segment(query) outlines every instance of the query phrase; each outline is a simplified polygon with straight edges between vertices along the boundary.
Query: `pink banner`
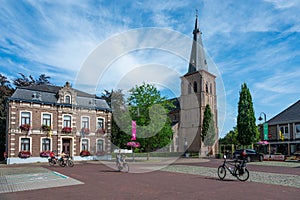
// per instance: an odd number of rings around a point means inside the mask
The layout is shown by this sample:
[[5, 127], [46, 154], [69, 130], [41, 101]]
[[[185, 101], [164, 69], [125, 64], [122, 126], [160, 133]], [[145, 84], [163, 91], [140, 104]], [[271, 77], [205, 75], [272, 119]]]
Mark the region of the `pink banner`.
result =
[[136, 140], [136, 121], [132, 121], [132, 136], [131, 140]]

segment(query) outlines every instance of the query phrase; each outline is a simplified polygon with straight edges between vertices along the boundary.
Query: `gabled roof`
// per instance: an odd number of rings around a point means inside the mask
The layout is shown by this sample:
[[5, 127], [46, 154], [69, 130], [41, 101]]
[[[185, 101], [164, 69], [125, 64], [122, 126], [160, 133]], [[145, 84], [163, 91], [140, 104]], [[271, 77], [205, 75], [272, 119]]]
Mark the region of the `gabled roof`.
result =
[[[40, 85], [34, 84], [36, 85], [32, 85], [25, 87], [18, 87], [13, 94], [9, 99], [10, 100], [22, 101], [48, 104], [59, 105], [68, 105], [66, 104], [58, 103], [58, 94], [59, 92], [63, 87], [53, 85], [41, 84]], [[110, 108], [105, 100], [100, 98], [93, 94], [90, 94], [79, 90], [73, 89], [77, 92], [76, 101], [77, 105], [72, 105], [73, 106], [81, 107], [86, 108], [106, 110], [110, 110]], [[68, 106], [71, 106], [69, 103]]]
[[300, 122], [300, 100], [298, 100], [298, 101], [280, 113], [266, 122], [269, 124], [279, 124], [295, 122]]

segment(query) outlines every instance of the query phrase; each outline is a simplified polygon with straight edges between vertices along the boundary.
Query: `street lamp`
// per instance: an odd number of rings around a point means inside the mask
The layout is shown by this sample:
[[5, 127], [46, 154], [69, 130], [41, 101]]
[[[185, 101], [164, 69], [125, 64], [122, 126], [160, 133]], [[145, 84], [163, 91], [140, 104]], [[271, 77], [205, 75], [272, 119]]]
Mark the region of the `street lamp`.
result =
[[263, 118], [261, 117], [262, 113], [264, 115], [264, 122], [266, 122], [266, 114], [263, 112], [261, 112], [260, 115], [261, 116], [257, 119], [260, 121], [263, 120]]

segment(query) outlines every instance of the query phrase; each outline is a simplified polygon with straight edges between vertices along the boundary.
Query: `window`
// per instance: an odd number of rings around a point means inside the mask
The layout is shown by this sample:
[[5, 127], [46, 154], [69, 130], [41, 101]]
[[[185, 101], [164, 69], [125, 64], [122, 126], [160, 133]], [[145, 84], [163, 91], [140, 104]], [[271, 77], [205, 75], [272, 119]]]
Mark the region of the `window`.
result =
[[197, 82], [195, 80], [193, 87], [195, 93], [197, 93]]
[[28, 138], [21, 138], [21, 143], [20, 150], [23, 151], [30, 151], [30, 139]]
[[71, 116], [69, 115], [64, 115], [63, 120], [63, 127], [71, 127]]
[[89, 128], [89, 117], [82, 117], [82, 126], [81, 124], [82, 128]]
[[82, 151], [86, 151], [84, 150], [88, 151], [89, 149], [89, 140], [87, 139], [82, 139]]
[[295, 125], [296, 131], [294, 132], [299, 133], [300, 133], [300, 124], [297, 124]]
[[296, 139], [300, 138], [300, 124], [296, 124], [295, 127], [295, 138], [298, 138]]
[[188, 85], [188, 94], [192, 93], [191, 92], [191, 87], [189, 83]]
[[42, 141], [42, 151], [49, 151], [50, 149], [51, 140], [48, 138], [43, 138]]
[[289, 132], [288, 125], [283, 125], [285, 126], [280, 126], [280, 131], [282, 135], [280, 135], [280, 134], [279, 132], [279, 137], [282, 136], [281, 140], [282, 139], [289, 139]]
[[207, 94], [209, 92], [208, 89], [208, 82], [206, 82], [205, 86], [205, 90]]
[[97, 118], [97, 129], [105, 128], [104, 127], [104, 119], [102, 118]]
[[21, 125], [26, 124], [30, 124], [30, 120], [31, 122], [30, 117], [30, 112], [21, 112]]
[[212, 94], [213, 93], [212, 90], [212, 83], [210, 83], [210, 93]]
[[43, 114], [42, 119], [42, 125], [52, 126], [51, 125], [51, 115], [49, 114]]
[[67, 104], [71, 104], [71, 96], [70, 95], [66, 95], [65, 98], [65, 103]]
[[104, 151], [104, 141], [102, 139], [98, 139], [96, 143], [96, 148], [97, 152], [101, 152]]

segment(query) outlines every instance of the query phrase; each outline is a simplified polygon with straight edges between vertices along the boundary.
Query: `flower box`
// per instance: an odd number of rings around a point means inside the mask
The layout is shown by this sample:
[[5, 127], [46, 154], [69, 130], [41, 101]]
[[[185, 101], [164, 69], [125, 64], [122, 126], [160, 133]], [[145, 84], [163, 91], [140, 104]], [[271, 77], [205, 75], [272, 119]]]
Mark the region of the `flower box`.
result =
[[85, 150], [84, 150], [80, 152], [80, 156], [82, 157], [89, 156], [91, 155], [89, 151]]
[[72, 129], [71, 127], [64, 127], [63, 129], [62, 127], [62, 132], [65, 133], [71, 133]]
[[31, 152], [29, 151], [21, 151], [18, 153], [18, 157], [21, 158], [29, 158], [31, 156]]
[[96, 133], [101, 134], [105, 134], [105, 129], [104, 128], [100, 128], [98, 129], [97, 129]]
[[24, 131], [29, 131], [30, 127], [30, 125], [28, 124], [22, 124], [20, 127], [21, 130]]
[[49, 150], [47, 151], [43, 151], [40, 153], [40, 157], [50, 157], [50, 155], [51, 151]]
[[90, 132], [91, 131], [87, 128], [82, 128], [82, 132], [85, 134], [89, 134]]
[[47, 125], [42, 125], [42, 128], [41, 126], [42, 131], [48, 132], [51, 131], [51, 127]]

